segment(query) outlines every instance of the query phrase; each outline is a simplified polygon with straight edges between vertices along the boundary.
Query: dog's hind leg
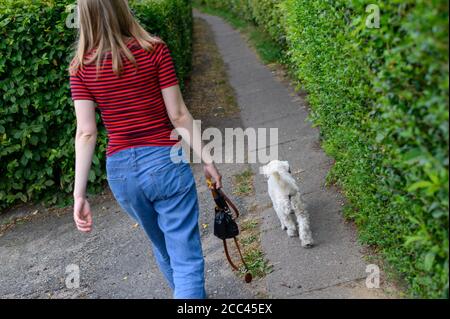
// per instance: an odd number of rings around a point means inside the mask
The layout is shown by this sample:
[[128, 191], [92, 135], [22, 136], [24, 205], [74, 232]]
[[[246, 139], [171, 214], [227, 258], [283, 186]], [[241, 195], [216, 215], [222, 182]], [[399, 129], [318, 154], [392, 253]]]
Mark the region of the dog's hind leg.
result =
[[301, 214], [297, 214], [297, 220], [299, 227], [299, 235], [303, 247], [308, 248], [312, 247], [314, 244], [314, 242], [312, 237], [312, 233], [310, 229], [309, 220], [309, 216], [305, 209]]
[[286, 217], [286, 218], [289, 222], [290, 227], [288, 230], [288, 235], [291, 237], [295, 237], [299, 235], [299, 230], [297, 226], [297, 222], [296, 217], [293, 210], [291, 210], [289, 214]]
[[284, 220], [283, 215], [278, 212], [278, 210], [276, 210], [277, 215], [279, 220], [281, 224], [281, 229], [284, 231], [288, 229], [288, 228], [285, 223]]
[[276, 206], [276, 211], [282, 225], [283, 230], [287, 230], [288, 236], [293, 237], [297, 236], [297, 229], [295, 223], [291, 217], [290, 218], [291, 206], [289, 200], [283, 200]]
[[287, 233], [289, 237], [296, 237], [298, 235], [298, 231], [296, 225], [292, 221], [288, 214], [286, 217], [285, 215], [286, 223], [288, 223], [287, 228]]
[[299, 229], [299, 235], [301, 242], [302, 246], [306, 248], [310, 248], [315, 244], [312, 237], [312, 233], [310, 229], [309, 215], [303, 203], [299, 194], [297, 194], [292, 200], [292, 204], [296, 216]]

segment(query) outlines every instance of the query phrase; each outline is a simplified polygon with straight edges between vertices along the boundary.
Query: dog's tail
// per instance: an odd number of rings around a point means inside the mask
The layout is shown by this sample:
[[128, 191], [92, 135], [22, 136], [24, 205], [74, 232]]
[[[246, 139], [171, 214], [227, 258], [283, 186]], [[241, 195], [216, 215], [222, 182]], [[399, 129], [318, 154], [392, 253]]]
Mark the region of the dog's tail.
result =
[[294, 194], [295, 193], [299, 191], [299, 189], [295, 180], [290, 173], [289, 173], [285, 171], [274, 171], [273, 174], [274, 176], [279, 182], [284, 184], [286, 188], [292, 190]]
[[262, 167], [262, 173], [267, 177], [273, 176], [285, 189], [289, 189], [291, 194], [293, 194], [299, 191], [299, 189], [295, 180], [291, 175], [288, 162], [278, 162], [277, 165], [270, 164]]

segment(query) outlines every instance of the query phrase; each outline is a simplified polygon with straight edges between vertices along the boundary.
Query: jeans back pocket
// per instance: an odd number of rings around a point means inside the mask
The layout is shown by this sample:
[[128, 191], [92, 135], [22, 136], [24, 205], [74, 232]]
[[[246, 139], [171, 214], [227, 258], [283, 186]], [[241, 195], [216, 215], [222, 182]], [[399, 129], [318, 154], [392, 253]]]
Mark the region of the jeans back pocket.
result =
[[157, 184], [155, 189], [158, 189], [158, 194], [156, 199], [162, 200], [170, 198], [186, 192], [195, 185], [195, 181], [190, 165], [182, 162], [174, 164], [162, 171], [153, 174], [153, 178]]
[[124, 208], [128, 202], [127, 185], [127, 178], [125, 172], [122, 171], [126, 168], [110, 167], [107, 166], [107, 178], [108, 184], [115, 198], [122, 208]]

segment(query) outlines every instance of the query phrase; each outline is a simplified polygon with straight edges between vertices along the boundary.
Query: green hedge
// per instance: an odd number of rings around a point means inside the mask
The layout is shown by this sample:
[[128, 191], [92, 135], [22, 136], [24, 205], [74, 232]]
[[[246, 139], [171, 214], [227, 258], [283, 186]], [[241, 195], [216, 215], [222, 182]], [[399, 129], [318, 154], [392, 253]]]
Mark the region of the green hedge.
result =
[[444, 0], [379, 1], [381, 16], [380, 28], [367, 28], [365, 23], [370, 13], [366, 13], [366, 6], [372, 2], [359, 0], [344, 1], [278, 0], [197, 0], [199, 4], [230, 11], [247, 20], [261, 25], [283, 48], [291, 70], [299, 82], [308, 91], [312, 119], [322, 130], [325, 151], [337, 160], [329, 178], [341, 186], [350, 203], [346, 209], [346, 214], [355, 220], [359, 227], [361, 240], [367, 244], [376, 246], [392, 267], [406, 279], [413, 295], [423, 297], [448, 297], [448, 120], [448, 2]]
[[[74, 139], [76, 127], [75, 115], [70, 97], [67, 68], [72, 56], [73, 46], [76, 39], [76, 29], [66, 28], [66, 20], [70, 11], [65, 8], [75, 1], [61, 0], [36, 1], [30, 0], [0, 0], [0, 160], [0, 209], [4, 209], [20, 202], [43, 200], [50, 203], [71, 201], [70, 195], [73, 190], [74, 174]], [[190, 0], [133, 0], [131, 5], [138, 18], [149, 31], [162, 37], [168, 44], [172, 52], [178, 76], [182, 84], [191, 67], [192, 12]], [[105, 176], [103, 163], [106, 145], [106, 132], [97, 115], [99, 126], [99, 140], [93, 167], [90, 175], [89, 192], [101, 191]]]

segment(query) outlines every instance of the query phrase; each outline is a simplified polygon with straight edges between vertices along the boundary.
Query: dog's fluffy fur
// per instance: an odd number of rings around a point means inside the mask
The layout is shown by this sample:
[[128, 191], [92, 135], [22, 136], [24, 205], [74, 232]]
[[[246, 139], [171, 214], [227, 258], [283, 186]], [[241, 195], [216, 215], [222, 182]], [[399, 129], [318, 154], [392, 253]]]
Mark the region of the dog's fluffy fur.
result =
[[268, 191], [275, 210], [281, 223], [282, 230], [287, 230], [288, 236], [293, 237], [299, 235], [303, 247], [309, 248], [314, 245], [309, 223], [309, 216], [301, 197], [298, 187], [295, 180], [290, 173], [289, 162], [275, 160], [266, 165], [261, 168], [261, 172], [268, 178]]

